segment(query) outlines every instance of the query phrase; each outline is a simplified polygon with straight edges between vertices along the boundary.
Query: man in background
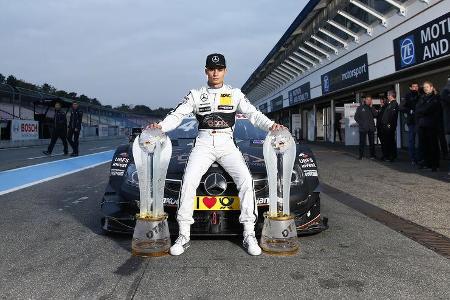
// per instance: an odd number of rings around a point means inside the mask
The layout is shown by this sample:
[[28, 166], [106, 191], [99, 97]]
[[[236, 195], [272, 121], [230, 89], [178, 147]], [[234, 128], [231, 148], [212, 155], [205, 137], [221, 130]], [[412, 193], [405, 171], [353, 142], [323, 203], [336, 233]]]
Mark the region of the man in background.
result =
[[56, 142], [59, 137], [62, 141], [64, 149], [64, 155], [68, 155], [68, 147], [66, 138], [67, 134], [67, 123], [66, 114], [61, 111], [61, 105], [57, 102], [55, 105], [55, 110], [53, 122], [53, 129], [51, 137], [51, 141], [48, 147], [47, 151], [42, 151], [46, 155], [51, 155]]
[[381, 120], [384, 139], [385, 139], [385, 153], [383, 153], [383, 157], [386, 161], [393, 162], [397, 157], [397, 150], [396, 141], [395, 137], [397, 124], [398, 114], [398, 104], [396, 100], [396, 93], [393, 89], [387, 92], [388, 105], [387, 104]]
[[370, 154], [370, 160], [375, 158], [374, 136], [375, 128], [375, 124], [374, 119], [377, 115], [377, 111], [372, 107], [372, 96], [366, 96], [362, 105], [360, 105], [357, 109], [354, 117], [359, 126], [359, 159], [362, 159], [364, 155], [364, 149], [366, 144], [366, 140], [367, 136], [369, 140]]
[[[447, 83], [443, 89], [442, 88], [441, 99], [441, 103], [443, 111], [444, 123], [445, 134], [450, 135], [450, 77], [449, 75]], [[450, 139], [447, 139], [448, 147], [450, 150]], [[449, 161], [448, 174], [450, 177], [450, 163]]]
[[419, 97], [419, 83], [413, 82], [409, 87], [409, 92], [402, 101], [400, 105], [400, 111], [406, 114], [406, 123], [408, 127], [408, 150], [410, 159], [412, 164], [415, 165], [419, 160], [416, 151], [416, 133], [415, 114], [415, 110]]
[[79, 137], [81, 129], [82, 119], [83, 113], [78, 108], [78, 103], [73, 101], [72, 106], [71, 113], [69, 121], [68, 136], [68, 141], [70, 145], [72, 148], [72, 152], [71, 156], [78, 156], [79, 154]]
[[442, 114], [439, 96], [435, 90], [433, 84], [429, 81], [425, 81], [423, 85], [424, 94], [421, 96], [416, 109], [416, 114], [418, 115], [419, 123], [419, 138], [420, 142], [423, 146], [424, 156], [424, 160], [421, 164], [421, 169], [426, 169], [431, 168], [432, 171], [438, 171], [440, 156], [438, 135], [439, 133], [439, 128]]
[[382, 123], [382, 119], [385, 109], [387, 105], [387, 101], [385, 98], [381, 98], [380, 101], [380, 108], [377, 112], [376, 123], [377, 136], [380, 142], [382, 153], [381, 161], [382, 160], [384, 160], [385, 146], [385, 142]]

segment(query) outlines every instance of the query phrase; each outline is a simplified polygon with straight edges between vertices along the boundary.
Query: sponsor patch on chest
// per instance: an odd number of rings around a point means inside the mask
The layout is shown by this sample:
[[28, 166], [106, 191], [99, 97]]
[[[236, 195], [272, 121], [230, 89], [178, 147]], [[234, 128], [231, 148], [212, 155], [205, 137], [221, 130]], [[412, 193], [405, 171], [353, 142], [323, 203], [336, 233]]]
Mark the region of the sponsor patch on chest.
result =
[[221, 94], [220, 97], [219, 106], [228, 106], [232, 105], [232, 99], [231, 94]]
[[218, 109], [221, 110], [233, 110], [234, 108], [234, 106], [232, 105], [218, 105]]
[[199, 112], [207, 112], [211, 111], [211, 106], [207, 106], [203, 107], [199, 107]]

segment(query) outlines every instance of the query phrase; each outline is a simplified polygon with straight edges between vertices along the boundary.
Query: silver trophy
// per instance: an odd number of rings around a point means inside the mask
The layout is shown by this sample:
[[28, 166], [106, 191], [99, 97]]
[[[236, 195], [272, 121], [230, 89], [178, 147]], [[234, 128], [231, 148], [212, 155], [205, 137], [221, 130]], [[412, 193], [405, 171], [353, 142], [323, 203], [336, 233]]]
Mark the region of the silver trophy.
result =
[[261, 239], [261, 246], [264, 251], [271, 254], [286, 255], [295, 254], [299, 248], [295, 223], [294, 216], [290, 214], [290, 206], [289, 208], [291, 178], [295, 160], [296, 152], [295, 141], [287, 129], [277, 131], [269, 132], [264, 142], [263, 151], [267, 174], [269, 190], [269, 211], [265, 213], [264, 224]]
[[133, 154], [134, 160], [138, 174], [138, 178], [140, 194], [140, 211], [136, 218], [136, 224], [132, 241], [132, 254], [136, 256], [159, 256], [167, 254], [170, 247], [170, 235], [167, 220], [167, 215], [164, 211], [163, 206], [164, 188], [166, 175], [172, 152], [172, 145], [170, 139], [159, 129], [146, 129], [136, 138], [133, 144]]

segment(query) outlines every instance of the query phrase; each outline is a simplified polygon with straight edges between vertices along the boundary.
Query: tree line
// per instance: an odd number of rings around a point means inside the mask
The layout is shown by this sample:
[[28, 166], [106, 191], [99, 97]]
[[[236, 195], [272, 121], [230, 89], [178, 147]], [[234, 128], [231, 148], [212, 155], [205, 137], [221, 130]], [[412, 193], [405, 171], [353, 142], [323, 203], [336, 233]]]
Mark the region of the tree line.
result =
[[75, 92], [67, 92], [67, 91], [58, 89], [51, 85], [47, 83], [40, 85], [41, 86], [31, 83], [27, 82], [21, 79], [17, 79], [14, 75], [10, 75], [7, 77], [0, 73], [0, 84], [4, 83], [14, 87], [24, 88], [25, 89], [42, 92], [64, 98], [75, 100], [81, 103], [85, 103], [104, 107], [106, 108], [118, 110], [124, 112], [155, 116], [159, 116], [163, 117], [172, 109], [168, 108], [164, 108], [160, 107], [156, 109], [152, 109], [145, 105], [136, 105], [122, 104], [119, 106], [114, 107], [110, 105], [104, 105], [96, 98], [91, 98], [83, 94], [79, 95]]

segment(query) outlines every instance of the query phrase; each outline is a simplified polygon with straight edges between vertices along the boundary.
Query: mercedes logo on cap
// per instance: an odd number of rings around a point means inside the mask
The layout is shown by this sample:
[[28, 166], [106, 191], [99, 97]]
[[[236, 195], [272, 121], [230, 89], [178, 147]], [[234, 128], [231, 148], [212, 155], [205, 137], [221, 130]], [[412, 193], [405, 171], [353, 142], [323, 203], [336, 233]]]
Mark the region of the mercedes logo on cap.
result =
[[217, 56], [213, 56], [212, 58], [212, 62], [216, 63], [219, 62], [219, 57]]
[[204, 184], [205, 190], [209, 195], [220, 195], [224, 193], [227, 187], [227, 183], [225, 177], [222, 175], [218, 173], [212, 173], [206, 177]]

